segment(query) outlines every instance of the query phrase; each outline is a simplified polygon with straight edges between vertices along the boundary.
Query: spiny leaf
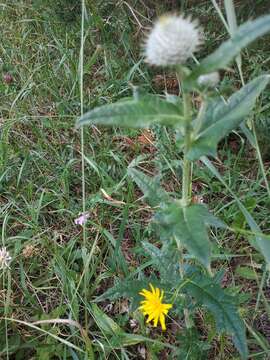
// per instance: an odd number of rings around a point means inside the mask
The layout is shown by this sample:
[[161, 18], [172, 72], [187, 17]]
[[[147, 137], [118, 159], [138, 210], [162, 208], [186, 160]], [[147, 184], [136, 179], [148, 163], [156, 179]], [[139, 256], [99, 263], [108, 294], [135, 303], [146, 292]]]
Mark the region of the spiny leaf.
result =
[[223, 43], [218, 49], [201, 61], [201, 63], [194, 71], [191, 75], [191, 79], [195, 79], [201, 74], [209, 73], [225, 67], [227, 65], [239, 54], [241, 50], [252, 42], [257, 38], [265, 34], [270, 31], [270, 14], [259, 18], [253, 21], [249, 21], [240, 26], [235, 32], [230, 39]]
[[153, 264], [159, 272], [162, 284], [166, 282], [166, 286], [175, 287], [179, 284], [180, 280], [179, 273], [179, 255], [175, 247], [171, 247], [167, 244], [163, 244], [162, 249], [160, 249], [153, 245], [147, 242], [143, 242], [142, 245], [145, 250], [152, 258]]
[[193, 207], [199, 207], [199, 211], [200, 215], [199, 215], [202, 219], [206, 225], [217, 228], [221, 228], [225, 229], [229, 227], [225, 224], [225, 223], [210, 212], [205, 205], [195, 204], [194, 203]]
[[248, 353], [244, 324], [238, 312], [235, 299], [233, 296], [229, 295], [221, 288], [219, 284], [214, 283], [212, 279], [200, 274], [193, 277], [192, 278], [185, 287], [186, 292], [197, 300], [201, 304], [206, 307], [214, 315], [216, 323], [217, 330], [221, 332], [223, 331], [231, 335], [234, 343], [243, 358], [247, 359]]
[[159, 286], [159, 281], [153, 275], [149, 278], [144, 278], [137, 280], [133, 274], [129, 278], [123, 279], [117, 279], [115, 285], [100, 296], [96, 298], [96, 302], [104, 301], [104, 299], [116, 300], [122, 297], [133, 299], [134, 307], [138, 306], [139, 302], [143, 299], [139, 293], [143, 288], [148, 288], [150, 282], [155, 286]]
[[142, 192], [151, 206], [157, 206], [161, 203], [169, 200], [169, 196], [167, 192], [159, 186], [159, 185], [155, 179], [151, 178], [140, 171], [137, 170], [133, 168], [129, 168], [128, 173], [135, 182]]
[[181, 126], [183, 123], [183, 117], [179, 107], [172, 103], [153, 95], [146, 95], [138, 99], [134, 98], [98, 107], [88, 112], [78, 119], [76, 126], [79, 127], [83, 125], [93, 125], [116, 126], [134, 128], [147, 128], [154, 124], [160, 124], [168, 126]]
[[201, 122], [201, 126], [198, 134], [192, 142], [191, 147], [187, 155], [190, 160], [195, 160], [204, 155], [209, 155], [216, 156], [216, 149], [218, 142], [232, 130], [238, 126], [251, 111], [257, 98], [264, 89], [269, 81], [270, 77], [269, 75], [264, 75], [253, 80], [239, 90], [228, 99], [227, 103], [224, 103], [221, 99], [215, 102], [211, 101], [202, 118], [196, 120]]
[[190, 253], [192, 255], [207, 268], [209, 269], [210, 265], [210, 243], [207, 232], [206, 225], [210, 221], [206, 219], [206, 210], [204, 206], [199, 204], [182, 207], [179, 201], [166, 205], [159, 211], [155, 217], [155, 219], [167, 232], [168, 236], [176, 238]]

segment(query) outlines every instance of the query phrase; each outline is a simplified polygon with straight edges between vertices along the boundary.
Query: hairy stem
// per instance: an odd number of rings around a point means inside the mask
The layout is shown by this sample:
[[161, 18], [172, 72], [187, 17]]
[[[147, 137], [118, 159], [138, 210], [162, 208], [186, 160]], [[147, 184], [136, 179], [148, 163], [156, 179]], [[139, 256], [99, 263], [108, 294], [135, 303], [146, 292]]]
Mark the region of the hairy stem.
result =
[[[184, 206], [188, 206], [190, 201], [191, 191], [191, 162], [187, 158], [187, 153], [189, 149], [190, 145], [190, 138], [191, 126], [190, 122], [191, 122], [190, 96], [184, 92], [183, 94], [184, 110], [184, 116], [186, 124], [185, 125], [185, 129], [184, 138], [185, 136], [184, 145], [184, 156], [183, 160], [182, 179], [182, 202]], [[186, 307], [184, 310], [185, 323], [187, 328], [191, 328], [193, 324], [188, 310]], [[178, 244], [178, 249], [180, 253], [180, 274], [183, 279], [183, 258], [182, 247], [179, 241]]]
[[[191, 122], [192, 118], [191, 111], [191, 103], [190, 94], [186, 93], [183, 88], [183, 95], [184, 117], [185, 121], [184, 136], [184, 143], [182, 175], [182, 202], [183, 206], [188, 206], [190, 202], [191, 196], [192, 167], [191, 161], [187, 159], [187, 154], [189, 150], [191, 141]], [[184, 266], [183, 259], [183, 250], [182, 245], [179, 238], [177, 238], [176, 241], [180, 257], [179, 262], [179, 268], [180, 276], [183, 280], [184, 276], [184, 272], [183, 267]], [[190, 316], [189, 310], [185, 307], [184, 312], [185, 323], [187, 328], [191, 328], [193, 326], [193, 322]], [[177, 74], [179, 78], [183, 83], [185, 76], [184, 72], [181, 71], [181, 69], [178, 69]]]
[[187, 154], [189, 150], [190, 146], [191, 138], [191, 120], [190, 95], [184, 92], [183, 94], [184, 112], [185, 123], [184, 144], [184, 155], [183, 159], [182, 180], [182, 201], [184, 206], [185, 206], [189, 205], [190, 201], [191, 193], [191, 184], [192, 180], [191, 178], [192, 168], [192, 164], [187, 158]]
[[[175, 238], [180, 256], [179, 261], [179, 271], [181, 279], [185, 278], [184, 277], [184, 271], [183, 266], [184, 268], [183, 255], [183, 249], [179, 238]], [[193, 322], [190, 316], [189, 311], [187, 308], [184, 308], [184, 316], [186, 327], [186, 328], [190, 328], [193, 327]]]

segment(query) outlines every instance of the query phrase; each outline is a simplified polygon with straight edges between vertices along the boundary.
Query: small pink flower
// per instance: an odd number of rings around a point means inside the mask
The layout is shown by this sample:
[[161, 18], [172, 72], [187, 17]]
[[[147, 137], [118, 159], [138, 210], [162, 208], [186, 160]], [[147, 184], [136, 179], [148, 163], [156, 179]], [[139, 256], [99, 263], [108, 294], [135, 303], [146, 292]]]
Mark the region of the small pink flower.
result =
[[85, 213], [81, 215], [77, 218], [75, 220], [75, 224], [77, 225], [81, 225], [82, 227], [84, 223], [85, 224], [90, 215], [88, 212], [86, 213]]
[[8, 73], [7, 73], [3, 75], [3, 79], [4, 83], [9, 84], [11, 84], [13, 81], [14, 80], [12, 75]]

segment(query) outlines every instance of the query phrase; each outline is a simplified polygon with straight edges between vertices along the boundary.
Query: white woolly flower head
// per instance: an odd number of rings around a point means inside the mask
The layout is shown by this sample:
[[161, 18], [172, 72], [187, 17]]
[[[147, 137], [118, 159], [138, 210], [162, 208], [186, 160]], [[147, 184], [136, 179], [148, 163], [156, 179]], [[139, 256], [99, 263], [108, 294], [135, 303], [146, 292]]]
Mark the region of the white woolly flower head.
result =
[[1, 249], [0, 247], [0, 269], [2, 270], [6, 268], [9, 268], [9, 264], [12, 259], [10, 255], [9, 256], [9, 252], [6, 249], [6, 247], [2, 247]]
[[219, 82], [220, 80], [219, 73], [217, 72], [213, 72], [211, 73], [199, 76], [197, 81], [200, 86], [204, 86], [212, 88], [216, 86]]
[[155, 24], [152, 30], [151, 30], [144, 46], [144, 54], [147, 62], [152, 65], [163, 66], [183, 64], [185, 63], [187, 59], [191, 57], [193, 53], [197, 51], [203, 39], [202, 31], [198, 26], [197, 22], [190, 19], [175, 15], [168, 15], [160, 18]]

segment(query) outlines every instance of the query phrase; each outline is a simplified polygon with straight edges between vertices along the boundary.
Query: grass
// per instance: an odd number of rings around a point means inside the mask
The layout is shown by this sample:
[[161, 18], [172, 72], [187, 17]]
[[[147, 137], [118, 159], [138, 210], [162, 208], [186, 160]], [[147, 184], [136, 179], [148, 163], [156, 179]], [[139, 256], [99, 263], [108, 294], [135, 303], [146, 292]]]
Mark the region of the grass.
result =
[[[0, 48], [0, 73], [12, 75], [12, 82], [1, 81], [0, 124], [0, 221], [2, 225], [1, 240], [13, 257], [10, 270], [1, 273], [0, 309], [2, 320], [0, 324], [0, 359], [90, 359], [94, 350], [96, 358], [125, 359], [143, 358], [145, 352], [149, 358], [169, 358], [170, 349], [183, 332], [181, 320], [171, 319], [167, 334], [147, 328], [140, 314], [130, 310], [126, 299], [112, 303], [94, 304], [96, 298], [112, 285], [116, 276], [121, 276], [137, 269], [138, 273], [145, 267], [143, 254], [140, 245], [142, 239], [156, 239], [153, 230], [147, 226], [151, 218], [151, 211], [141, 198], [141, 193], [127, 176], [126, 169], [130, 162], [139, 155], [145, 155], [144, 169], [150, 174], [157, 174], [157, 165], [162, 163], [164, 184], [173, 191], [179, 192], [180, 158], [174, 145], [169, 142], [169, 135], [155, 132], [157, 142], [150, 135], [150, 142], [138, 131], [124, 130], [86, 129], [84, 136], [86, 209], [91, 215], [86, 227], [86, 242], [83, 242], [83, 230], [74, 224], [74, 220], [82, 210], [81, 161], [80, 134], [74, 128], [75, 120], [80, 113], [81, 102], [79, 70], [81, 23], [81, 10], [76, 1], [54, 1], [1, 4], [0, 20], [2, 37]], [[152, 76], [163, 78], [163, 72], [147, 68], [141, 61], [139, 43], [155, 15], [171, 9], [172, 5], [149, 1], [134, 1], [128, 2], [86, 2], [83, 84], [84, 110], [116, 100], [131, 93], [130, 83], [137, 85], [144, 84], [144, 91], [163, 91], [163, 79], [159, 85], [151, 81]], [[225, 270], [224, 286], [234, 285], [234, 292], [243, 291], [241, 309], [248, 327], [249, 346], [254, 359], [268, 359], [270, 350], [268, 273], [262, 266], [262, 257], [251, 248], [247, 239], [250, 235], [243, 216], [229, 192], [205, 167], [198, 163], [194, 171], [194, 194], [202, 197], [214, 213], [221, 215], [224, 221], [237, 231], [224, 231], [214, 234], [215, 266]], [[227, 184], [250, 211], [266, 234], [269, 230], [269, 199], [258, 161], [258, 154], [245, 140], [239, 131], [227, 139], [220, 145], [219, 156], [223, 163], [215, 163]], [[207, 34], [206, 46], [198, 56], [200, 58], [217, 46], [226, 35], [226, 31], [209, 1], [186, 1], [181, 5], [200, 18]], [[243, 53], [243, 68], [245, 80], [268, 70], [270, 50], [266, 36]], [[268, 143], [264, 136], [269, 109], [268, 105], [270, 93], [268, 88], [258, 103], [254, 118], [258, 126], [257, 131], [267, 177], [269, 174]], [[237, 359], [229, 338], [215, 336], [208, 354], [211, 359]], [[257, 16], [265, 11], [267, 1], [253, 2], [250, 8], [236, 1], [236, 12], [241, 20]], [[215, 334], [213, 320], [209, 314], [198, 314], [199, 336], [202, 341]], [[221, 88], [225, 94], [242, 86], [236, 68], [223, 74]], [[131, 336], [115, 339], [119, 326]], [[169, 81], [166, 86], [175, 92], [175, 82]], [[145, 336], [148, 340], [138, 340], [138, 335]]]

